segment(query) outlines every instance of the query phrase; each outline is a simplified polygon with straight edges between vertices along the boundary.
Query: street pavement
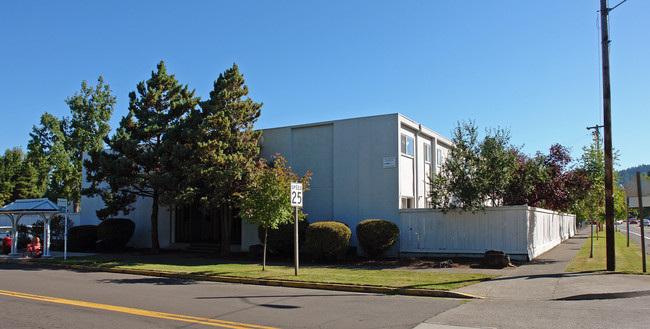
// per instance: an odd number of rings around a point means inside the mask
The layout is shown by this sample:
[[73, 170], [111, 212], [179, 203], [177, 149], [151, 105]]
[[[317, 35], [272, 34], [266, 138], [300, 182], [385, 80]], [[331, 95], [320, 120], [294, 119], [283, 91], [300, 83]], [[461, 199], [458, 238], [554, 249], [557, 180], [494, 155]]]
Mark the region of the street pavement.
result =
[[502, 277], [474, 285], [461, 288], [456, 291], [484, 297], [485, 299], [475, 300], [437, 315], [418, 325], [416, 329], [456, 328], [460, 327], [475, 328], [650, 328], [650, 275], [639, 275], [600, 273], [564, 273], [565, 269], [589, 237], [589, 229], [580, 231], [577, 235], [534, 260], [513, 270], [505, 270]]

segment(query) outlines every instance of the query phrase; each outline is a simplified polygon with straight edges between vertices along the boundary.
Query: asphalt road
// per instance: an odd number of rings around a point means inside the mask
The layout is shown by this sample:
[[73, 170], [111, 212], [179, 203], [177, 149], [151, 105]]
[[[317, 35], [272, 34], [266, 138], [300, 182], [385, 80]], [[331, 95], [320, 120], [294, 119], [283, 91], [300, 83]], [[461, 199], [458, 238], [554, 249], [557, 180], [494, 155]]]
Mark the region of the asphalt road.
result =
[[264, 327], [283, 328], [413, 328], [427, 319], [463, 304], [460, 300], [417, 297], [395, 296], [277, 287], [220, 283], [95, 272], [85, 272], [57, 269], [49, 269], [13, 264], [0, 264], [0, 309], [2, 313], [0, 328], [201, 328], [205, 327], [256, 328]]
[[[640, 228], [638, 224], [630, 224], [630, 241], [634, 242], [636, 245], [641, 246], [641, 233]], [[646, 254], [650, 254], [650, 227], [644, 225], [644, 233], [646, 248]], [[627, 231], [627, 223], [617, 225], [617, 228], [625, 235]]]

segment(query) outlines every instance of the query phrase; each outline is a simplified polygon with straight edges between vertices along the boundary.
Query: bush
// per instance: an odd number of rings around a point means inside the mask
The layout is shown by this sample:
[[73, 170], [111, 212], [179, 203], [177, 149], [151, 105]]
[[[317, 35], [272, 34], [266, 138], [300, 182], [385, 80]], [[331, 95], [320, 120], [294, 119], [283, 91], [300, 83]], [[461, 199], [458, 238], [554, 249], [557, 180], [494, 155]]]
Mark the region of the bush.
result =
[[[51, 242], [50, 250], [58, 250], [62, 251], [64, 248], [65, 231], [64, 220], [65, 216], [61, 215], [56, 215], [51, 219], [50, 226], [50, 232]], [[42, 236], [44, 231], [44, 222], [41, 220], [39, 220], [33, 224], [29, 232], [34, 236]], [[68, 230], [74, 225], [72, 221], [68, 218]], [[43, 241], [44, 244], [44, 238]]]
[[28, 235], [32, 235], [30, 228], [25, 225], [21, 224], [19, 224], [17, 228], [18, 234], [17, 233], [18, 238], [17, 245], [18, 250], [21, 250], [25, 248], [28, 243], [30, 243], [32, 238]]
[[110, 218], [102, 221], [97, 227], [97, 237], [100, 241], [101, 248], [112, 251], [123, 249], [132, 237], [135, 229], [135, 223], [129, 219], [123, 218]]
[[[267, 237], [267, 247], [271, 253], [283, 256], [292, 255], [294, 250], [294, 219], [292, 221], [278, 226], [278, 229], [269, 229]], [[305, 240], [305, 233], [310, 223], [306, 220], [299, 220], [299, 243], [304, 242]], [[264, 241], [264, 227], [258, 227], [258, 236], [262, 244]]]
[[70, 228], [68, 235], [68, 249], [71, 251], [90, 251], [94, 250], [97, 239], [97, 226], [93, 225], [81, 225]]
[[332, 258], [343, 259], [348, 248], [351, 236], [351, 229], [341, 222], [327, 221], [310, 224], [306, 232], [306, 244], [309, 251], [315, 258]]
[[359, 244], [366, 254], [372, 257], [376, 257], [380, 256], [391, 246], [395, 243], [399, 234], [399, 227], [394, 223], [389, 221], [378, 219], [368, 219], [359, 223], [356, 228], [356, 234]]

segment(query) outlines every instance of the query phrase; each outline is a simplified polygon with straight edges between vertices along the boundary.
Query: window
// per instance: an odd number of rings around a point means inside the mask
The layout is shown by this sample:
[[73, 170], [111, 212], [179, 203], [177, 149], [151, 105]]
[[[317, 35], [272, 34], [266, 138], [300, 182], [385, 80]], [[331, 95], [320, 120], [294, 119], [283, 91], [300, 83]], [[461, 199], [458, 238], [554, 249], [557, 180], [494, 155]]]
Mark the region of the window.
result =
[[426, 163], [430, 163], [431, 161], [431, 145], [425, 144], [425, 161]]
[[440, 149], [438, 149], [437, 152], [437, 165], [441, 165], [441, 162], [442, 154]]
[[409, 156], [413, 156], [414, 154], [414, 139], [411, 137], [407, 137], [409, 136], [402, 135], [401, 138], [401, 153]]
[[409, 209], [414, 208], [414, 198], [410, 197], [402, 197], [401, 200], [401, 209]]

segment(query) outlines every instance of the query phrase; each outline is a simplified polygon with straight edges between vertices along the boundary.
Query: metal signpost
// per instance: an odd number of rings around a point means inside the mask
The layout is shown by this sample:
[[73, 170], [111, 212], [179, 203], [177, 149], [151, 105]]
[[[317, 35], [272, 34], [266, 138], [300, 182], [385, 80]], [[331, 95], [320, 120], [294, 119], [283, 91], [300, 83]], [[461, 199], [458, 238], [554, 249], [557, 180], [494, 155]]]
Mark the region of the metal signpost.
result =
[[299, 227], [298, 220], [299, 222], [298, 213], [298, 208], [303, 206], [303, 188], [302, 183], [291, 182], [291, 186], [290, 197], [292, 207], [295, 207], [295, 215], [294, 248], [295, 274], [295, 276], [298, 276], [299, 260]]
[[58, 210], [60, 213], [64, 213], [64, 261], [67, 260], [67, 227], [68, 213], [67, 208], [68, 210], [68, 204], [67, 199], [63, 199], [59, 198], [58, 200], [57, 198], [57, 206]]

